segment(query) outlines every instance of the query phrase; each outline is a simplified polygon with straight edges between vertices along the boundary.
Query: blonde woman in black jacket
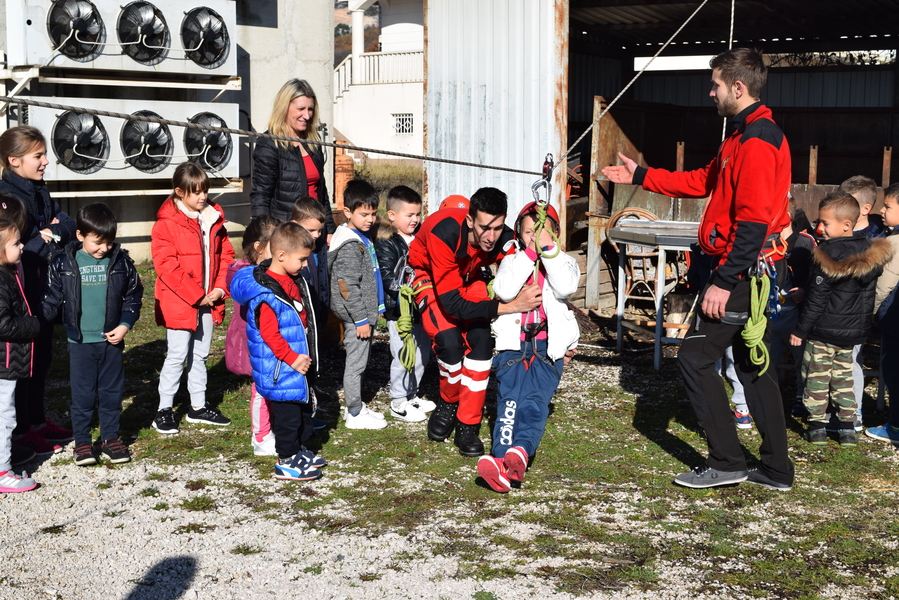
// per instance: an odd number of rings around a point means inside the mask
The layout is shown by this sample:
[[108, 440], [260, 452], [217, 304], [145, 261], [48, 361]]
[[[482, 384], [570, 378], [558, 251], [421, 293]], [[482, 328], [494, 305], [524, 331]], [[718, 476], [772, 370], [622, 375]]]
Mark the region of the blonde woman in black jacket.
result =
[[[269, 215], [285, 221], [290, 220], [295, 200], [308, 196], [322, 203], [326, 215], [325, 232], [329, 240], [335, 229], [324, 172], [325, 154], [321, 146], [299, 142], [276, 141], [269, 139], [259, 139], [256, 145], [253, 156], [252, 187], [250, 196], [252, 216]], [[266, 133], [320, 142], [317, 98], [306, 80], [292, 79], [282, 86], [276, 97]]]

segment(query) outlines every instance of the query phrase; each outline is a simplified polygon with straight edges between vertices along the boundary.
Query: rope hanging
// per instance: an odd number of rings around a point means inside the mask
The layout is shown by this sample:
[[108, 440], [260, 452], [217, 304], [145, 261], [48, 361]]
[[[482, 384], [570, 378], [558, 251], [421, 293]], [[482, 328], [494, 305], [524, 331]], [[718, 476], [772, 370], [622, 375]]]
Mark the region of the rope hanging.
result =
[[402, 341], [402, 346], [399, 351], [398, 356], [401, 364], [408, 372], [412, 372], [416, 363], [416, 342], [413, 335], [413, 331], [414, 321], [413, 317], [414, 297], [414, 291], [410, 285], [405, 284], [400, 287], [398, 302], [400, 310], [400, 315], [396, 322], [396, 326], [397, 332]]
[[750, 313], [741, 335], [744, 342], [748, 349], [751, 362], [755, 365], [762, 367], [758, 375], [763, 375], [768, 369], [770, 362], [769, 352], [764, 340], [768, 319], [765, 313], [770, 291], [771, 282], [769, 276], [764, 272], [753, 274], [750, 278]]
[[[547, 153], [543, 167], [544, 177], [533, 184], [531, 189], [536, 206], [536, 215], [533, 233], [535, 246], [537, 254], [537, 260], [535, 261], [534, 282], [538, 281], [539, 269], [541, 258], [555, 258], [561, 251], [560, 241], [553, 227], [548, 228], [554, 247], [554, 251], [544, 251], [539, 241], [548, 218], [547, 209], [551, 195], [551, 183], [550, 178], [554, 168], [553, 155]], [[546, 190], [546, 199], [541, 199], [538, 190], [543, 186]]]

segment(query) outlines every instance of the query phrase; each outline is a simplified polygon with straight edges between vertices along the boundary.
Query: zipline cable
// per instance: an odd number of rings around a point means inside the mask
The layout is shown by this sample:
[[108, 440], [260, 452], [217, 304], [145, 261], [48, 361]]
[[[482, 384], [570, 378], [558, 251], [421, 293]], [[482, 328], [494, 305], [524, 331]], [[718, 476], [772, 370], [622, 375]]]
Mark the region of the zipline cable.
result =
[[138, 115], [63, 105], [35, 100], [8, 96], [0, 96], [0, 101], [9, 104], [25, 105], [64, 111], [137, 121], [195, 129], [206, 131], [212, 131], [244, 136], [282, 141], [299, 142], [313, 145], [389, 155], [404, 158], [434, 162], [521, 174], [543, 176], [540, 172], [474, 163], [449, 159], [404, 153], [381, 149], [363, 147], [263, 133], [231, 128], [197, 124], [142, 115]]
[[686, 20], [651, 58], [644, 66], [606, 107], [601, 113], [581, 135], [563, 154], [553, 168], [554, 169], [562, 164], [566, 164], [566, 160], [569, 155], [574, 149], [584, 138], [587, 134], [591, 132], [601, 119], [647, 69], [652, 63], [671, 43], [675, 38], [693, 18], [708, 2], [708, 0], [704, 0]]
[[[730, 17], [730, 24], [728, 44], [728, 50], [732, 49], [733, 43], [734, 27], [735, 5], [736, 0], [732, 0], [731, 10]], [[725, 116], [722, 131], [722, 141], [726, 138], [727, 125], [727, 119]]]

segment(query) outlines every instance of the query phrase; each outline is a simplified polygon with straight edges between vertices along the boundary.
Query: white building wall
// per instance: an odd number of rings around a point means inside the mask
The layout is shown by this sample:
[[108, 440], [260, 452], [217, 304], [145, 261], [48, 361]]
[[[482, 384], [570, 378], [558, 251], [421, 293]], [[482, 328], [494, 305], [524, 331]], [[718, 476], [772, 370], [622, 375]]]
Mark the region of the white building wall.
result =
[[[565, 149], [567, 120], [568, 0], [427, 0], [426, 149], [429, 156], [540, 172], [546, 153], [551, 153], [558, 159]], [[429, 162], [425, 162], [426, 196], [430, 210], [449, 194], [470, 195], [480, 187], [491, 186], [502, 189], [509, 195], [509, 215], [515, 215], [532, 198], [530, 187], [538, 177]], [[555, 172], [553, 204], [559, 207], [558, 199], [566, 181], [565, 169], [561, 167]]]
[[424, 50], [424, 9], [422, 0], [380, 0], [380, 19], [381, 33], [379, 38], [382, 52], [417, 51]]
[[[409, 83], [379, 84], [354, 86], [335, 106], [334, 117], [340, 131], [353, 145], [372, 148], [385, 149], [406, 153], [421, 154], [423, 147], [423, 83]], [[393, 113], [413, 114], [413, 135], [395, 135]], [[395, 157], [374, 153], [367, 153], [371, 159], [390, 159]]]

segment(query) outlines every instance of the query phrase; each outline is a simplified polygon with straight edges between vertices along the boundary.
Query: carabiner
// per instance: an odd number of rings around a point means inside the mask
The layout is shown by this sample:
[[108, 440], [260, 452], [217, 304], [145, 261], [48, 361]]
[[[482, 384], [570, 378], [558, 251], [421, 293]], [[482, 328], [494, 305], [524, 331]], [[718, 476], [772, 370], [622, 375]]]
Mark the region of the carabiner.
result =
[[[542, 171], [543, 177], [532, 184], [531, 189], [534, 200], [538, 205], [548, 204], [551, 197], [551, 176], [553, 171], [554, 163], [553, 154], [547, 153]], [[541, 201], [538, 190], [541, 186], [546, 189], [546, 199]]]

